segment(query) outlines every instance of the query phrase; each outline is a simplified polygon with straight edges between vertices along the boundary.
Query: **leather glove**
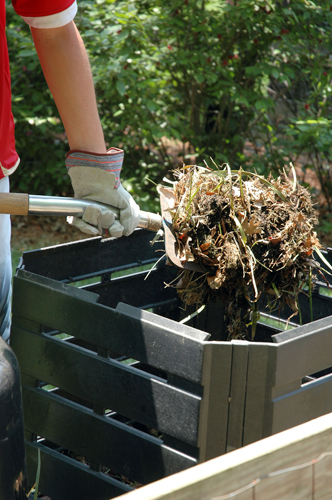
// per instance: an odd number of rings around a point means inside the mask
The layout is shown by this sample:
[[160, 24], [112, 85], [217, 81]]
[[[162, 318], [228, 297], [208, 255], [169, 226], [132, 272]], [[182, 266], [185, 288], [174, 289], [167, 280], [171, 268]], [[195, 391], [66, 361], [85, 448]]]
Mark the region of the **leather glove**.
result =
[[85, 233], [92, 235], [101, 235], [105, 229], [114, 237], [128, 236], [136, 228], [140, 218], [139, 208], [131, 196], [121, 185], [120, 176], [124, 154], [123, 150], [111, 147], [106, 154], [98, 154], [81, 151], [70, 151], [66, 156], [66, 166], [73, 186], [75, 198], [95, 201], [118, 208], [120, 212], [120, 220], [116, 220], [113, 212], [107, 209], [101, 209], [92, 205], [87, 207], [82, 218], [72, 217], [67, 218], [68, 222], [74, 225]]

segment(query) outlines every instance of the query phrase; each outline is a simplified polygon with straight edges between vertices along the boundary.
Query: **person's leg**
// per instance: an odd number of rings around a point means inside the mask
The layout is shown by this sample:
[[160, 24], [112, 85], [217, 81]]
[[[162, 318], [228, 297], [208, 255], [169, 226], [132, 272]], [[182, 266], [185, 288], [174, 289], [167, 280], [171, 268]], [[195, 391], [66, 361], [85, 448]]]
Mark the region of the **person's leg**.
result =
[[[0, 214], [0, 335], [5, 341], [9, 341], [11, 321], [11, 287], [12, 273], [11, 250], [10, 244], [11, 232], [11, 227], [10, 216], [6, 214]], [[0, 192], [9, 192], [9, 178], [7, 177], [0, 180]]]

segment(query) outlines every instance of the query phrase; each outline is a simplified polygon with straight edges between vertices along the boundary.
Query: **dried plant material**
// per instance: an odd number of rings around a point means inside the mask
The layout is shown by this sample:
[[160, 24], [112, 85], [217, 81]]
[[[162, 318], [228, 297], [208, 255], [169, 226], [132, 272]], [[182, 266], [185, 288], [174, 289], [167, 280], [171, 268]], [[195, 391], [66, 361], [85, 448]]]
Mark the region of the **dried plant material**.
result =
[[225, 304], [228, 326], [229, 338], [248, 338], [248, 324], [252, 323], [251, 339], [254, 338], [258, 312], [258, 302], [266, 299], [271, 310], [284, 308], [287, 304], [296, 316], [298, 312], [298, 295], [311, 277], [310, 287], [314, 286], [313, 268], [317, 267], [312, 255], [314, 249], [321, 247], [313, 228], [317, 223], [309, 192], [295, 181], [289, 179], [283, 170], [277, 179], [264, 177], [241, 170], [232, 172], [227, 164], [224, 169], [215, 171], [205, 167], [193, 166], [185, 167], [174, 172], [176, 180], [173, 186], [174, 204], [170, 210], [172, 217], [172, 227], [178, 243], [178, 256], [182, 262], [189, 261], [199, 264], [203, 269], [203, 273], [185, 270], [177, 284], [178, 292], [184, 303], [200, 305], [219, 300]]
[[255, 219], [253, 218], [249, 221], [248, 222], [248, 218], [245, 216], [240, 222], [242, 226], [243, 230], [246, 235], [260, 234], [261, 232], [260, 224], [255, 222]]

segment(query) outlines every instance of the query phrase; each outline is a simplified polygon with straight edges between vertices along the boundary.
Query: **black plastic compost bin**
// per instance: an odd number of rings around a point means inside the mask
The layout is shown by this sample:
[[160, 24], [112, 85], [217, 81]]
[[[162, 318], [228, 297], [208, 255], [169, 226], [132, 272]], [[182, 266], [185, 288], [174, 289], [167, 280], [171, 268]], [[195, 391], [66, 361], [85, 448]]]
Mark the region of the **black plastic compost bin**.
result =
[[[162, 259], [151, 272], [137, 268], [157, 261], [162, 254], [149, 244], [154, 234], [139, 229], [130, 237], [116, 240], [96, 238], [25, 253], [14, 280], [12, 345], [21, 369], [29, 485], [35, 482], [39, 449], [41, 458], [40, 491], [57, 500], [87, 499], [106, 500], [134, 488], [136, 484], [146, 484], [232, 450], [332, 411], [332, 298], [323, 294], [326, 285], [320, 282], [312, 298], [313, 322], [310, 316], [309, 298], [303, 295], [301, 301], [303, 327], [293, 324], [293, 329], [282, 333], [274, 326], [260, 323], [256, 336], [265, 342], [227, 341], [221, 304], [212, 304], [186, 324], [179, 322], [193, 311], [184, 309], [172, 284], [177, 272]], [[72, 283], [88, 279], [90, 284], [77, 288]], [[130, 274], [120, 277], [117, 272], [131, 269]], [[332, 260], [330, 252], [325, 252], [326, 259]], [[284, 311], [283, 318], [287, 318], [290, 311]]]

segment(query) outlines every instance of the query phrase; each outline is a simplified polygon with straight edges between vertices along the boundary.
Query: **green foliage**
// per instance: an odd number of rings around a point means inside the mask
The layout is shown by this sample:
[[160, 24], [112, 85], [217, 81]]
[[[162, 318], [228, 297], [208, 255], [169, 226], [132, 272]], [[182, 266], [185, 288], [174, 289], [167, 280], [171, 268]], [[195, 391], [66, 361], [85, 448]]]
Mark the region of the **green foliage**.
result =
[[305, 167], [313, 169], [317, 175], [321, 185], [322, 191], [326, 199], [329, 211], [332, 211], [332, 174], [330, 166], [331, 160], [332, 128], [332, 121], [325, 117], [322, 117], [320, 113], [316, 113], [316, 119], [294, 120], [293, 119], [286, 130], [287, 135], [293, 139], [292, 143], [293, 151], [299, 155], [307, 151], [307, 163]]
[[[123, 174], [124, 184], [133, 194], [143, 209], [154, 209], [158, 206], [154, 186], [146, 178], [158, 183], [177, 164], [178, 154], [187, 164], [193, 155], [198, 163], [213, 157], [217, 163], [229, 162], [232, 168], [242, 166], [266, 174], [296, 160], [299, 155], [326, 181], [329, 162], [329, 116], [331, 108], [332, 14], [329, 0], [295, 0], [291, 1], [245, 0], [230, 2], [223, 0], [171, 0], [164, 2], [157, 0], [80, 0], [77, 21], [89, 53], [96, 85], [98, 103], [106, 139], [109, 145], [123, 147], [126, 153]], [[61, 127], [54, 118], [57, 114], [49, 94], [45, 93], [45, 86], [27, 29], [9, 12], [9, 42], [13, 65], [14, 112], [16, 116], [19, 151], [28, 173], [30, 162], [45, 169], [44, 179], [29, 178], [21, 171], [20, 187], [33, 184], [33, 189], [57, 191], [65, 189], [62, 161], [67, 146], [59, 138]], [[174, 149], [170, 149], [165, 141], [165, 136], [173, 141]]]
[[264, 174], [279, 168], [301, 155], [307, 154], [309, 166], [311, 151], [318, 149], [322, 153], [317, 134], [311, 133], [311, 141], [291, 135], [290, 131], [296, 130], [296, 123], [324, 119], [329, 112], [331, 101], [330, 82], [331, 78], [332, 14], [329, 1], [315, 1], [269, 2], [265, 0], [243, 0], [239, 2], [186, 0], [182, 1], [124, 1], [100, 0], [96, 2], [82, 2], [79, 22], [93, 65], [100, 107], [108, 140], [112, 143], [122, 143], [127, 155], [125, 170], [136, 195], [153, 192], [154, 188], [148, 185], [145, 175], [157, 182], [174, 166], [176, 159], [169, 152], [162, 140], [164, 136], [191, 145], [177, 149], [183, 160], [194, 155], [198, 163], [213, 157], [217, 163], [229, 162], [232, 167], [249, 166]]

